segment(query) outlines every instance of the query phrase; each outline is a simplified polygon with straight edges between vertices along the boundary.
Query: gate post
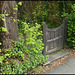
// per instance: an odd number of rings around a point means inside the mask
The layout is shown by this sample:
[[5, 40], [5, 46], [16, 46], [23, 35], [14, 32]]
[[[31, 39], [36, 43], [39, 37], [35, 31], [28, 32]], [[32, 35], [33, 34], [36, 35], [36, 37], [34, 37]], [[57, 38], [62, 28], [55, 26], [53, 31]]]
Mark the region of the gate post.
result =
[[68, 21], [68, 17], [66, 17], [66, 19], [64, 21], [64, 37], [63, 44], [63, 48], [67, 47], [66, 46], [67, 38], [67, 33], [68, 27], [67, 29], [68, 25], [67, 27]]
[[47, 40], [46, 33], [47, 27], [45, 22], [43, 22], [43, 38], [44, 48], [42, 52], [44, 56], [46, 53], [46, 48]]

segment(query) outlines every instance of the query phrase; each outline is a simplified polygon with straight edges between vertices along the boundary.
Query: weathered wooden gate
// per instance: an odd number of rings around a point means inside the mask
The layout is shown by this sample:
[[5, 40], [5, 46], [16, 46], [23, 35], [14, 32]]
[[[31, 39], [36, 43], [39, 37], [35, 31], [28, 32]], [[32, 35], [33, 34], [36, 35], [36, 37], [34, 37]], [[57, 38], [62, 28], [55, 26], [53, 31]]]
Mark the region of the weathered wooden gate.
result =
[[46, 24], [47, 23], [43, 22], [43, 37], [44, 47], [43, 54], [46, 55], [44, 54], [48, 54], [58, 51], [60, 49], [64, 48], [66, 46], [67, 32], [67, 27], [68, 19], [67, 17], [64, 21], [63, 19], [63, 24], [60, 26], [54, 29], [49, 29]]

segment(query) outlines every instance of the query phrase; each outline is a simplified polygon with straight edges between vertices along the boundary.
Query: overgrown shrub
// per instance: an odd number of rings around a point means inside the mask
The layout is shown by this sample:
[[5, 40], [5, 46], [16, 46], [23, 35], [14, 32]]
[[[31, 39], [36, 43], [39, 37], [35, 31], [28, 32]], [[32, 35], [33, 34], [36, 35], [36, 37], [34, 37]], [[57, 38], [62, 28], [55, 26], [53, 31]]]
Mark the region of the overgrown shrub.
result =
[[72, 8], [73, 9], [70, 14], [66, 13], [64, 13], [62, 17], [65, 16], [67, 16], [69, 18], [68, 23], [68, 32], [67, 30], [68, 34], [67, 43], [67, 47], [74, 48], [75, 48], [75, 3], [74, 5], [73, 3]]
[[[35, 26], [36, 21], [37, 23], [42, 25], [43, 20], [45, 23], [46, 21], [46, 25], [47, 24], [49, 28], [55, 28], [61, 25], [61, 20], [59, 14], [58, 8], [58, 4], [57, 1], [26, 1], [28, 2], [23, 2], [23, 6], [21, 7], [19, 7], [19, 11], [18, 18], [21, 20], [19, 21], [24, 21], [22, 22], [26, 21], [26, 23], [30, 23], [31, 26]], [[17, 23], [19, 24], [19, 29], [20, 33], [22, 30], [22, 28], [21, 30], [22, 26], [21, 22]]]
[[[20, 33], [19, 41], [12, 41], [12, 44], [10, 48], [9, 49], [5, 49], [5, 54], [3, 56], [3, 63], [0, 63], [0, 67], [1, 71], [0, 73], [3, 74], [23, 74], [28, 72], [32, 69], [34, 69], [37, 65], [42, 64], [45, 62], [45, 58], [46, 58], [48, 57], [44, 57], [42, 53], [43, 47], [42, 38], [41, 40], [42, 36], [42, 31], [39, 30], [41, 25], [36, 23], [35, 26], [31, 27], [30, 26], [30, 25], [25, 22], [22, 22], [22, 23], [24, 27], [23, 29], [24, 33], [22, 34]], [[26, 36], [24, 39], [24, 34]]]

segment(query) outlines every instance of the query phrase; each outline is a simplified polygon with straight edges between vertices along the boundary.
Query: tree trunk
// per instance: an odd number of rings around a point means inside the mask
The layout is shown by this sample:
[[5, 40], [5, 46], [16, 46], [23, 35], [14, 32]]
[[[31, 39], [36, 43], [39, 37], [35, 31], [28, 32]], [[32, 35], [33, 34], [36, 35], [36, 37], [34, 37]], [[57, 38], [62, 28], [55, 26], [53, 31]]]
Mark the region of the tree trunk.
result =
[[[5, 27], [7, 30], [7, 32], [2, 32], [1, 30], [0, 35], [0, 41], [2, 44], [1, 48], [7, 48], [12, 44], [10, 44], [12, 39], [13, 40], [15, 41], [18, 40], [18, 29], [17, 16], [17, 10], [13, 10], [14, 7], [15, 9], [15, 5], [17, 5], [16, 1], [0, 1], [0, 14], [8, 14], [7, 18], [6, 16], [4, 17], [5, 21], [0, 20], [0, 27]], [[15, 23], [13, 19], [17, 20], [16, 21]], [[13, 14], [13, 12], [16, 12], [16, 14]], [[11, 18], [11, 17], [13, 17], [12, 21]]]

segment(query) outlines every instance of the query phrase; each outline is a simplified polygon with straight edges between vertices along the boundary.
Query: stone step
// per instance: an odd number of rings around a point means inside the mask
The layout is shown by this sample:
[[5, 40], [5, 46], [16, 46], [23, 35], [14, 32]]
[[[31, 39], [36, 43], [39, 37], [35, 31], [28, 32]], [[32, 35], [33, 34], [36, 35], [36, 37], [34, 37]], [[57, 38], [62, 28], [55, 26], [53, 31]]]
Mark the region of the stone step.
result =
[[64, 51], [54, 54], [50, 56], [48, 55], [49, 58], [48, 61], [47, 61], [43, 64], [44, 66], [50, 64], [52, 62], [65, 56], [71, 54], [71, 52], [64, 50]]

